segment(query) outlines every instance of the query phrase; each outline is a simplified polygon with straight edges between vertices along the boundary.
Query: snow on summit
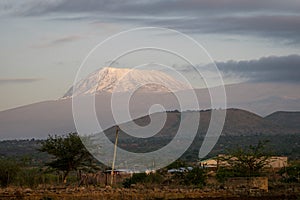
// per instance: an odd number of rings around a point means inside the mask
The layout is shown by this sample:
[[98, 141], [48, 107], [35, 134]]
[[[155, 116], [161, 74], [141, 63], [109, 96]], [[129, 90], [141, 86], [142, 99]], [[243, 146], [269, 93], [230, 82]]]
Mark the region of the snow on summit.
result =
[[74, 94], [73, 93], [73, 87], [71, 87], [63, 97], [64, 98], [70, 97], [73, 95], [80, 95], [96, 94], [102, 92], [106, 92], [110, 93], [117, 92], [127, 92], [132, 90], [136, 90], [139, 86], [139, 91], [148, 92], [164, 92], [177, 91], [182, 90], [191, 89], [189, 86], [177, 80], [171, 76], [165, 73], [158, 70], [131, 69], [129, 68], [118, 68], [106, 67], [92, 73], [86, 78], [82, 80], [77, 83], [76, 88]]

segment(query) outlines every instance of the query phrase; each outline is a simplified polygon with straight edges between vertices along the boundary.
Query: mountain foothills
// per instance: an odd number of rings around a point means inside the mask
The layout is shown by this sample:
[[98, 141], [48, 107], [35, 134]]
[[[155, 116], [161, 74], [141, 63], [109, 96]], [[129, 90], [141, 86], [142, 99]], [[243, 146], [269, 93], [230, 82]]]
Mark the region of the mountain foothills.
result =
[[[235, 148], [239, 146], [244, 147], [254, 144], [256, 144], [260, 141], [270, 141], [268, 147], [274, 155], [282, 155], [289, 156], [290, 159], [300, 159], [300, 129], [292, 123], [284, 123], [290, 118], [300, 118], [300, 112], [284, 112], [284, 117], [278, 112], [272, 114], [264, 118], [253, 113], [239, 109], [228, 109], [224, 128], [220, 137], [216, 145], [207, 157], [215, 156], [219, 154], [226, 153], [226, 150]], [[165, 126], [158, 133], [151, 137], [147, 138], [141, 138], [133, 137], [120, 129], [118, 146], [125, 150], [138, 153], [154, 151], [163, 147], [171, 141], [177, 132], [180, 123], [181, 113], [177, 111], [169, 111], [167, 115]], [[8, 140], [0, 141], [0, 156], [21, 158], [25, 156], [34, 155], [32, 162], [37, 164], [40, 162], [47, 161], [49, 157], [37, 151], [40, 144], [41, 140], [31, 139], [29, 140]], [[208, 126], [211, 110], [200, 111], [201, 118], [199, 128], [191, 146], [182, 156], [182, 160], [194, 161], [198, 160], [198, 153], [204, 138]], [[141, 126], [148, 125], [160, 113], [156, 113], [151, 116], [145, 116], [134, 120], [135, 123]], [[114, 143], [116, 127], [111, 127], [105, 131], [106, 136]], [[131, 123], [124, 123], [123, 127], [130, 127]], [[194, 112], [188, 111], [192, 114]]]
[[[239, 109], [226, 109], [226, 118], [224, 126], [222, 132], [221, 136], [248, 136], [271, 135], [289, 135], [300, 134], [300, 129], [292, 123], [285, 123], [281, 124], [277, 117], [275, 117], [277, 113], [271, 114], [275, 116], [271, 120], [270, 117], [271, 115], [264, 118], [251, 112]], [[154, 137], [163, 137], [172, 138], [176, 133], [180, 125], [181, 121], [182, 113], [175, 111], [167, 112], [167, 118], [164, 126]], [[211, 116], [211, 110], [204, 111], [200, 111], [200, 121], [198, 130], [198, 134], [203, 137], [207, 132], [207, 131]], [[149, 116], [145, 116], [134, 120], [135, 123], [141, 126], [145, 126], [155, 120], [155, 118], [159, 118], [160, 113], [156, 113]], [[300, 112], [285, 112], [286, 119], [282, 118], [282, 122], [284, 122], [290, 117], [300, 118]], [[114, 137], [115, 128], [113, 127], [105, 131], [108, 136], [111, 136], [112, 141]], [[121, 131], [120, 138], [130, 138], [131, 136]], [[130, 129], [131, 123], [126, 123], [121, 125], [121, 127], [126, 127], [126, 130]], [[188, 115], [193, 113], [197, 111], [186, 111], [184, 115]]]
[[[226, 153], [226, 150], [238, 147], [239, 146], [243, 147], [258, 143], [260, 141], [270, 141], [269, 148], [277, 155], [287, 155], [294, 159], [299, 158], [300, 152], [300, 129], [293, 126], [282, 125], [275, 120], [273, 121], [267, 117], [264, 118], [248, 111], [237, 109], [227, 109], [227, 115], [222, 133], [217, 144], [216, 145], [209, 155], [210, 156], [216, 155], [222, 153]], [[180, 125], [181, 113], [177, 111], [167, 112], [167, 118], [164, 127], [157, 134], [150, 138], [137, 138], [132, 136], [121, 130], [119, 136], [118, 146], [128, 151], [139, 153], [154, 151], [166, 146], [174, 137]], [[200, 122], [198, 131], [190, 147], [183, 156], [183, 159], [192, 160], [197, 160], [198, 153], [206, 134], [211, 114], [211, 110], [207, 110], [205, 111], [200, 111]], [[134, 120], [135, 123], [141, 126], [146, 126], [159, 117], [160, 113], [156, 113], [151, 116], [147, 116]], [[115, 126], [105, 131], [106, 136], [114, 143], [115, 138]], [[130, 129], [131, 123], [126, 123], [121, 125], [121, 127], [125, 127], [126, 130]], [[285, 112], [290, 114], [295, 117], [295, 112]], [[189, 111], [185, 114], [192, 114], [195, 112]], [[297, 113], [298, 118], [300, 113]]]
[[[157, 104], [161, 105], [168, 111], [176, 110], [183, 111], [188, 111], [181, 108], [176, 96], [178, 94], [184, 96], [191, 91], [187, 85], [162, 71], [154, 70], [134, 70], [118, 68], [104, 68], [92, 73], [77, 83], [74, 90], [72, 86], [61, 99], [50, 101], [46, 101], [3, 111], [0, 112], [0, 140], [11, 139], [34, 138], [40, 139], [45, 138], [50, 134], [56, 134], [60, 135], [76, 131], [72, 111], [72, 96], [84, 95], [95, 95], [95, 110], [100, 124], [103, 130], [108, 129], [116, 124], [111, 109], [111, 100], [113, 92], [124, 93], [138, 88], [138, 92], [134, 92], [128, 104], [123, 106], [118, 112], [126, 112], [129, 107], [133, 119], [127, 120], [138, 119], [135, 121], [142, 121], [146, 119], [152, 105]], [[300, 110], [300, 88], [296, 85], [283, 85], [256, 83], [242, 83], [240, 84], [225, 85], [228, 107], [237, 109], [228, 109], [225, 126], [222, 135], [259, 135], [290, 134], [299, 133], [299, 112], [272, 112], [277, 111], [291, 111]], [[197, 112], [201, 110], [201, 118], [199, 131], [204, 133], [209, 123], [211, 103], [209, 91], [207, 88], [194, 89], [199, 105], [199, 109], [189, 109]], [[168, 119], [165, 134], [172, 134], [171, 130], [175, 130], [179, 123], [180, 113], [172, 112], [168, 112]], [[185, 105], [193, 104], [193, 99], [185, 98]], [[119, 123], [124, 123], [127, 121], [123, 121]], [[218, 99], [214, 100], [218, 103]]]

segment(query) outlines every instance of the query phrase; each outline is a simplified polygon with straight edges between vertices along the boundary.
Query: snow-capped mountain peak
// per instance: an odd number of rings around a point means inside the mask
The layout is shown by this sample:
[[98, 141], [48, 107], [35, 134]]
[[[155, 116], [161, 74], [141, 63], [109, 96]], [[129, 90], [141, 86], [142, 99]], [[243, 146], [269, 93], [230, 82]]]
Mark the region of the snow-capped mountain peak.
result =
[[73, 86], [68, 91], [63, 97], [64, 98], [70, 97], [74, 95], [81, 95], [96, 94], [102, 92], [106, 92], [110, 93], [115, 92], [125, 92], [133, 90], [140, 86], [142, 87], [139, 90], [147, 92], [170, 92], [171, 90], [176, 91], [189, 89], [189, 86], [177, 80], [171, 76], [161, 71], [155, 70], [134, 69], [126, 68], [119, 68], [105, 67], [101, 69], [92, 73], [84, 79], [78, 82], [74, 94], [73, 93]]

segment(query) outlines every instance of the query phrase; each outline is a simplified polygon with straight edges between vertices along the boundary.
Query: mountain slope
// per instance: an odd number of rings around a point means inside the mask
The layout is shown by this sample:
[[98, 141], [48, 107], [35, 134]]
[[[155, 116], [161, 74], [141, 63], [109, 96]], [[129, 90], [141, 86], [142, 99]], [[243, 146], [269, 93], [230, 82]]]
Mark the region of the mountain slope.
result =
[[44, 138], [51, 134], [56, 134], [60, 135], [75, 131], [75, 128], [72, 116], [72, 106], [70, 99], [65, 100], [53, 101], [47, 101], [33, 104], [21, 107], [0, 112], [0, 139], [10, 139], [33, 138]]

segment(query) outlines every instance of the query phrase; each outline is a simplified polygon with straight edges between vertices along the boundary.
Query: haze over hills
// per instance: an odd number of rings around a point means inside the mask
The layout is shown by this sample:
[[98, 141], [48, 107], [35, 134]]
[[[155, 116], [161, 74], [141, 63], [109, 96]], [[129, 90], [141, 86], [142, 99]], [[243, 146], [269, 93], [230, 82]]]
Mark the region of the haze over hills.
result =
[[[290, 156], [288, 158], [299, 159], [299, 146], [300, 132], [299, 128], [293, 127], [293, 123], [289, 124], [292, 126], [282, 126], [277, 122], [271, 122], [269, 116], [264, 118], [248, 111], [237, 109], [227, 109], [227, 117], [223, 132], [216, 145], [208, 157], [210, 157], [222, 153], [226, 153], [226, 150], [236, 148], [237, 146], [244, 147], [258, 143], [258, 141], [269, 140], [270, 142], [269, 146], [272, 148], [272, 154]], [[118, 146], [123, 149], [132, 152], [140, 153], [143, 152], [149, 152], [163, 147], [169, 143], [173, 138], [178, 128], [181, 113], [175, 111], [167, 112], [168, 117], [165, 127], [157, 134], [150, 138], [138, 138], [132, 137], [125, 133], [121, 129], [119, 136]], [[47, 155], [41, 155], [41, 153], [36, 150], [40, 145], [40, 141], [36, 140], [22, 140], [18, 141], [10, 140], [8, 141], [0, 141], [0, 155], [11, 156], [18, 156], [21, 158], [25, 155], [32, 154], [39, 159], [48, 159]], [[198, 155], [199, 149], [202, 144], [210, 114], [211, 111], [207, 110], [208, 111], [201, 111], [201, 121], [199, 130], [192, 145], [182, 158], [189, 161], [194, 160], [198, 160]], [[139, 125], [144, 126], [150, 123], [150, 116], [146, 116], [133, 120]], [[115, 127], [111, 127], [105, 131], [106, 134], [113, 143], [115, 139]], [[294, 117], [299, 118], [300, 114], [299, 112], [284, 112], [285, 119], [294, 118]], [[277, 112], [273, 114], [276, 116], [281, 113], [282, 112]], [[157, 115], [157, 113], [152, 115]]]
[[[223, 134], [261, 134], [283, 132], [285, 126], [271, 121], [267, 121], [261, 117], [276, 111], [290, 111], [300, 110], [300, 97], [296, 96], [300, 93], [298, 85], [284, 85], [255, 83], [244, 83], [240, 84], [225, 85], [226, 90], [228, 107], [248, 110], [257, 114], [239, 110], [228, 110], [228, 116], [226, 120], [227, 126]], [[71, 87], [62, 99], [37, 103], [0, 112], [0, 139], [31, 138], [44, 138], [51, 134], [64, 134], [76, 131], [73, 119], [72, 110], [72, 101], [71, 97], [73, 90]], [[160, 85], [164, 82], [168, 86], [183, 96], [189, 91], [186, 85], [159, 71], [147, 71], [143, 70], [134, 72], [129, 76], [125, 76], [118, 88], [120, 93], [128, 91], [140, 83], [150, 83], [136, 91], [130, 100], [129, 105], [123, 107], [129, 107], [133, 119], [139, 118], [149, 114], [149, 110], [153, 104], [160, 104], [167, 110], [181, 110], [175, 95], [168, 90]], [[82, 94], [88, 95], [95, 94], [95, 108], [99, 122], [104, 130], [116, 125], [111, 110], [111, 102], [112, 90], [122, 76], [128, 73], [128, 69], [115, 69], [105, 68], [93, 73], [85, 79], [78, 83], [75, 95]], [[195, 90], [201, 110], [211, 109], [210, 98], [208, 89], [195, 89]], [[186, 99], [186, 104], [192, 104], [191, 99]], [[291, 133], [295, 130], [292, 129], [283, 133]], [[202, 115], [209, 115], [203, 111]], [[203, 117], [203, 120], [207, 119], [210, 117]], [[124, 110], [119, 110], [119, 112], [124, 112]]]
[[[245, 110], [237, 109], [227, 109], [226, 112], [227, 115], [222, 133], [223, 136], [243, 136], [266, 135], [274, 135], [295, 134], [300, 134], [300, 129], [292, 124], [280, 124], [277, 120], [272, 121], [268, 116], [264, 118], [260, 116]], [[177, 111], [171, 111], [167, 113], [167, 119], [165, 125], [161, 131], [157, 133], [155, 137], [173, 137], [178, 129], [180, 124], [182, 113]], [[198, 131], [199, 135], [205, 136], [210, 121], [211, 115], [211, 110], [204, 111], [187, 111], [184, 113], [191, 113], [200, 112], [200, 121]], [[145, 126], [152, 122], [150, 121], [155, 121], [155, 118], [159, 118], [160, 113], [155, 113], [151, 115], [151, 120], [149, 115], [134, 120], [134, 122], [140, 126]], [[293, 112], [285, 112], [285, 118], [293, 117], [300, 118], [300, 112], [297, 113]], [[105, 131], [107, 135], [111, 135], [112, 140], [114, 138], [115, 128], [113, 127]], [[130, 136], [121, 130], [120, 138], [125, 138]], [[125, 127], [130, 130], [131, 123], [125, 123], [120, 127]]]

